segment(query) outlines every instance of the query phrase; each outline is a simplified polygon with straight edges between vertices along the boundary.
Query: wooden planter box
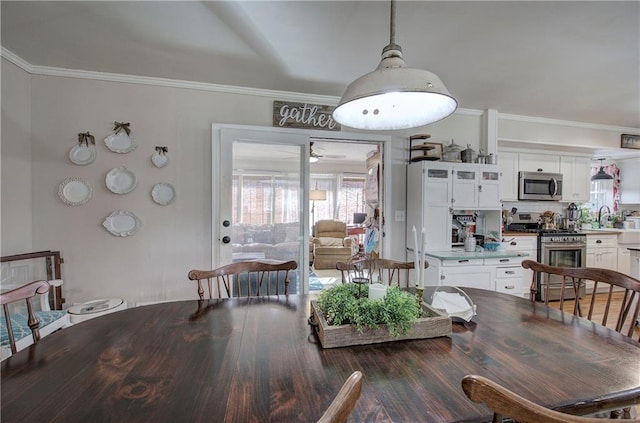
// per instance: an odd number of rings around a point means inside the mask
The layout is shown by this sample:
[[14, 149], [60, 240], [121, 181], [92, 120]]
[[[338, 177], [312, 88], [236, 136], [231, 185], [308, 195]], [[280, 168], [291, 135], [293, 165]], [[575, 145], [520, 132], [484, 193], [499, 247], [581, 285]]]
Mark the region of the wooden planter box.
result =
[[316, 331], [323, 348], [331, 348], [355, 345], [360, 345], [414, 339], [423, 339], [451, 335], [452, 327], [451, 318], [423, 302], [422, 306], [427, 317], [420, 318], [413, 322], [412, 328], [406, 333], [395, 337], [391, 335], [385, 325], [380, 325], [379, 329], [364, 328], [360, 335], [354, 325], [348, 325], [330, 326], [327, 322], [322, 311], [316, 301], [311, 301], [312, 322], [317, 325]]

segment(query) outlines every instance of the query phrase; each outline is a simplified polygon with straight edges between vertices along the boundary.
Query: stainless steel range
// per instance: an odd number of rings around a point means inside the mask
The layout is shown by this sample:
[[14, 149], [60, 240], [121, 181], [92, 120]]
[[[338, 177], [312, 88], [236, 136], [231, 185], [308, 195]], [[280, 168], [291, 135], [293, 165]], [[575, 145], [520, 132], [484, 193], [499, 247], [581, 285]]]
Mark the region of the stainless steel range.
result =
[[[507, 229], [508, 231], [537, 233], [537, 261], [544, 264], [561, 267], [584, 267], [586, 262], [586, 235], [575, 231], [555, 229], [543, 229], [542, 219], [539, 213], [518, 213]], [[562, 277], [551, 275], [538, 275], [536, 300], [545, 301], [545, 287], [549, 283], [549, 301], [559, 300]], [[571, 290], [565, 290], [565, 299], [571, 299], [575, 297], [572, 292], [568, 295]], [[586, 287], [582, 286], [579, 291], [579, 297], [584, 296]]]

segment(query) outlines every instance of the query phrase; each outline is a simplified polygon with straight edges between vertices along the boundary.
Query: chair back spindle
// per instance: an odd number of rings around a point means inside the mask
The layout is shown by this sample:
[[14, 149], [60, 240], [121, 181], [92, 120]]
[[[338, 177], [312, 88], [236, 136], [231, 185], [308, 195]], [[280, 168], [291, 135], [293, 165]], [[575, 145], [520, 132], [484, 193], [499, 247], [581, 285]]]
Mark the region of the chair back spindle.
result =
[[[533, 302], [537, 289], [537, 279], [543, 280], [542, 275], [544, 274], [557, 276], [561, 278], [559, 308], [564, 312], [565, 302], [573, 301], [572, 314], [594, 321], [604, 326], [615, 319], [615, 330], [629, 337], [633, 337], [636, 322], [640, 315], [640, 280], [610, 269], [583, 267], [564, 267], [550, 266], [530, 260], [524, 260], [521, 267], [533, 270], [533, 277], [531, 287], [531, 297]], [[589, 301], [585, 301], [580, 295], [584, 286], [591, 292]], [[549, 284], [541, 288], [545, 290], [545, 304], [549, 304]], [[602, 319], [596, 320], [596, 317], [602, 315]]]
[[[410, 271], [415, 267], [413, 262], [403, 262], [387, 259], [363, 259], [345, 262], [336, 262], [336, 269], [341, 272], [342, 283], [352, 282], [354, 277], [369, 279], [369, 283], [380, 283], [388, 285], [396, 285], [400, 287], [409, 287], [410, 283]], [[425, 270], [429, 264], [425, 261]]]
[[0, 303], [3, 307], [5, 322], [11, 350], [14, 355], [17, 351], [16, 342], [12, 325], [9, 304], [23, 300], [26, 302], [28, 318], [27, 322], [32, 334], [34, 343], [38, 342], [40, 338], [39, 326], [40, 322], [36, 316], [32, 304], [32, 298], [38, 294], [44, 294], [48, 292], [50, 287], [49, 282], [42, 280], [38, 280], [9, 291], [0, 294]]
[[[252, 261], [227, 264], [212, 270], [191, 270], [188, 274], [188, 280], [197, 281], [197, 291], [200, 299], [204, 299], [205, 292], [203, 284], [206, 280], [209, 299], [214, 298], [213, 282], [215, 279], [217, 286], [217, 297], [220, 298], [224, 292], [228, 298], [235, 294], [235, 296], [248, 296], [277, 295], [289, 293], [290, 271], [297, 269], [297, 261], [276, 262]], [[281, 281], [284, 286], [281, 290]], [[242, 288], [246, 283], [246, 289]]]

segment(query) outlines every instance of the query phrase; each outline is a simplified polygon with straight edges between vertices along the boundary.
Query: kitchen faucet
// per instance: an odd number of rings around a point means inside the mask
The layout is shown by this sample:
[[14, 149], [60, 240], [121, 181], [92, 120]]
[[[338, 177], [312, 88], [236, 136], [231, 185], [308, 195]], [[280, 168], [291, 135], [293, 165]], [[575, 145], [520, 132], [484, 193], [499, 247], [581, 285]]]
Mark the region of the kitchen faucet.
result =
[[599, 226], [602, 227], [601, 219], [602, 217], [602, 211], [605, 207], [609, 216], [611, 214], [611, 210], [610, 209], [607, 205], [604, 205], [600, 207], [598, 211], [597, 220]]

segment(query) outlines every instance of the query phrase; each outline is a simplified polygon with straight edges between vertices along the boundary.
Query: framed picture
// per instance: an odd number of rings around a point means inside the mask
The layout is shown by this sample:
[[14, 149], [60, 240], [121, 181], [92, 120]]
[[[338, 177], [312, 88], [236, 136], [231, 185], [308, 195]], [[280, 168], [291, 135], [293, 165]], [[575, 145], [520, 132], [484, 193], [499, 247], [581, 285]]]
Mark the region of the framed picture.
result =
[[640, 135], [625, 134], [621, 134], [621, 148], [638, 149], [640, 149]]
[[423, 143], [411, 146], [411, 161], [434, 160], [442, 160], [443, 147], [442, 143], [428, 142]]

